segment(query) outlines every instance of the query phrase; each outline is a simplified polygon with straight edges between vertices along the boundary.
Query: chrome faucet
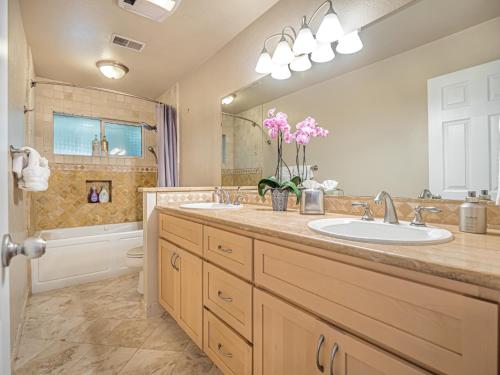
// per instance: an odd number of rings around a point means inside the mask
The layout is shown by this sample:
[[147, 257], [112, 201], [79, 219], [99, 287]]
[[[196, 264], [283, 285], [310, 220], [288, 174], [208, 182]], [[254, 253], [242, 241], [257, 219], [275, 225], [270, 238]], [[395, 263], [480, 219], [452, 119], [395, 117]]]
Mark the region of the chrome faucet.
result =
[[223, 199], [222, 192], [223, 192], [222, 188], [216, 187], [214, 189], [214, 194], [213, 192], [214, 198], [214, 202], [217, 203], [223, 203]]
[[234, 203], [232, 204], [237, 206], [241, 204], [242, 195], [241, 194], [241, 188], [242, 187], [238, 186], [235, 193], [233, 202]]
[[390, 195], [386, 191], [382, 191], [377, 194], [377, 195], [374, 200], [375, 203], [380, 205], [384, 200], [385, 204], [385, 207], [384, 222], [392, 224], [399, 224], [399, 222], [394, 204], [392, 199]]

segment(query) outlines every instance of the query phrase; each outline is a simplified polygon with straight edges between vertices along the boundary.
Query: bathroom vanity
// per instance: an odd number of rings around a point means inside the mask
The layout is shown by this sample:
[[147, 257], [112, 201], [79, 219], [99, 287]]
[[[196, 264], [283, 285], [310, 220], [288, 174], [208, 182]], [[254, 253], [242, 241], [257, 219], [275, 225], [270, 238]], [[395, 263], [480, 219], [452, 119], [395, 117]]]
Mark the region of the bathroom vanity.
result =
[[[492, 231], [487, 235], [474, 235], [457, 232], [456, 227], [442, 226], [453, 232], [455, 239], [445, 244], [420, 246], [371, 244], [335, 239], [312, 231], [306, 224], [313, 218], [294, 212], [273, 212], [269, 207], [248, 205], [236, 210], [186, 210], [173, 203], [158, 207], [158, 301], [225, 374], [250, 375], [294, 375], [449, 374], [498, 374], [498, 326], [500, 294], [500, 231]], [[337, 214], [327, 214], [325, 218], [339, 218]]]

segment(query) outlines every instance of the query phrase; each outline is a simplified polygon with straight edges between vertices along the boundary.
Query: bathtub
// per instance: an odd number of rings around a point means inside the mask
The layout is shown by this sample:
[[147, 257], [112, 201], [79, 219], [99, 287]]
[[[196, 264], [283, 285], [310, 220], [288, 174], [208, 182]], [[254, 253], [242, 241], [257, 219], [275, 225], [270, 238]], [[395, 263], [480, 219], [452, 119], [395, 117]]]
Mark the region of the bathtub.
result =
[[32, 291], [35, 293], [103, 279], [129, 272], [126, 263], [126, 254], [129, 249], [143, 245], [143, 235], [142, 222], [102, 225], [83, 227], [58, 229], [42, 231], [39, 235], [47, 241], [47, 247], [45, 255], [40, 258], [31, 261], [32, 277]]

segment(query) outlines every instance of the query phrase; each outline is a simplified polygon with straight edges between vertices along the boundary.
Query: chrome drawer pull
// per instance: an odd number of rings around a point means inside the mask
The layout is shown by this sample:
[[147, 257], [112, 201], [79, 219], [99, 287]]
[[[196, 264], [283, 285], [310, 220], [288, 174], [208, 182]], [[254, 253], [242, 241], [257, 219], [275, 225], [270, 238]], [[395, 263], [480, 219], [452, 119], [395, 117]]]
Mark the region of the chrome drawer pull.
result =
[[228, 253], [229, 253], [229, 254], [233, 252], [233, 250], [229, 248], [225, 248], [221, 245], [218, 245], [217, 249], [223, 252]]
[[330, 357], [330, 375], [334, 375], [334, 363], [335, 357], [339, 349], [339, 347], [337, 343], [335, 343], [332, 349], [332, 351]]
[[324, 367], [321, 363], [320, 365], [320, 357], [319, 359], [321, 349], [323, 344], [324, 344], [325, 339], [324, 335], [320, 335], [317, 345], [316, 356], [316, 365], [319, 371], [324, 372]]
[[231, 353], [223, 351], [222, 349], [222, 345], [223, 344], [219, 343], [217, 348], [219, 352], [220, 353], [224, 356], [228, 358], [232, 358], [234, 356]]
[[173, 261], [173, 266], [176, 271], [179, 271], [180, 269], [178, 265], [177, 266], [177, 261], [180, 257], [179, 255], [175, 254], [176, 256]]
[[233, 301], [233, 298], [224, 296], [222, 292], [223, 291], [218, 291], [217, 296], [218, 294], [218, 297], [224, 301], [229, 303]]

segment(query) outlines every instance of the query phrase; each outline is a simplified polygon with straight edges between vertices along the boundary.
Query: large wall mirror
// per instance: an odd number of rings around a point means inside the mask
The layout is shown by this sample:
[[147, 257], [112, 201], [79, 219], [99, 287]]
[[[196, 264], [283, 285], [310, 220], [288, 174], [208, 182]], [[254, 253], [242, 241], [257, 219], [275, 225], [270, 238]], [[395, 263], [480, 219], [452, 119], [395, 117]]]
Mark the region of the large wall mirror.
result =
[[[270, 108], [287, 113], [291, 127], [309, 115], [330, 132], [329, 137], [316, 139], [307, 146], [307, 164], [314, 168], [313, 178], [318, 181], [329, 179], [336, 180], [345, 195], [372, 196], [383, 189], [395, 196], [416, 198], [427, 188], [437, 197], [463, 200], [468, 190], [488, 190], [494, 199], [498, 191], [500, 104], [500, 7], [476, 9], [473, 1], [461, 1], [458, 8], [453, 0], [421, 0], [413, 3], [360, 31], [365, 48], [355, 55], [337, 55], [333, 61], [325, 64], [313, 64], [312, 69], [302, 73], [293, 72], [288, 80], [277, 80], [267, 75], [249, 86], [228, 94], [222, 105], [222, 184], [227, 185], [255, 185], [260, 178], [273, 175], [276, 167], [276, 144], [270, 141], [263, 123]], [[284, 155], [289, 165], [295, 165], [295, 146], [285, 145]]]

